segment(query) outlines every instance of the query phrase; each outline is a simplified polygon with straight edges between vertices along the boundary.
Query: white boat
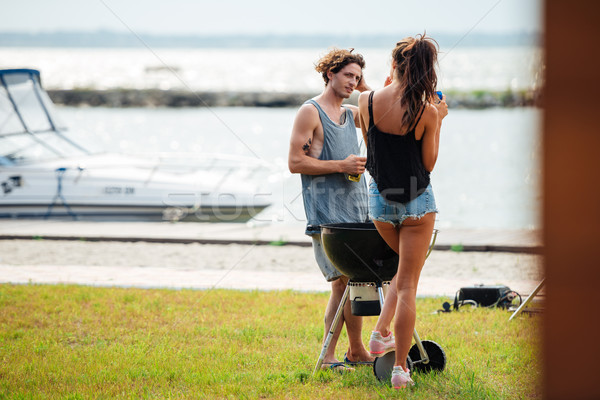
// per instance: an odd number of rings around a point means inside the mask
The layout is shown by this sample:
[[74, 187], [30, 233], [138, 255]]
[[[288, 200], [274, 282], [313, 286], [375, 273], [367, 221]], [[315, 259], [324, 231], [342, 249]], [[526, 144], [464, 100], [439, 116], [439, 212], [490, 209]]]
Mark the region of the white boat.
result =
[[269, 198], [254, 182], [269, 167], [259, 160], [228, 156], [206, 155], [181, 155], [132, 156], [115, 153], [91, 153], [69, 138], [56, 116], [52, 102], [42, 87], [39, 71], [30, 69], [0, 70], [0, 218], [48, 218], [67, 217], [77, 219], [216, 221], [240, 222], [249, 220], [270, 205]]

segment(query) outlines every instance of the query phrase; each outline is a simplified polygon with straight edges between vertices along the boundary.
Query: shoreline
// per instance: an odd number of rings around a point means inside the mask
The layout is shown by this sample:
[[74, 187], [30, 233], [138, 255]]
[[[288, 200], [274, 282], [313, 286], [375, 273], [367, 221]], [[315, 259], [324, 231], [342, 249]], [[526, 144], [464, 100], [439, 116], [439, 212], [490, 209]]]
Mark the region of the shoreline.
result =
[[[3, 219], [0, 228], [0, 240], [46, 240], [50, 242], [58, 241], [117, 242], [131, 242], [208, 245], [247, 245], [265, 247], [300, 247], [309, 248], [313, 246], [310, 237], [304, 234], [304, 224], [273, 224], [259, 225], [244, 223], [161, 222], [127, 221], [94, 221], [59, 219]], [[452, 252], [496, 252], [520, 254], [541, 254], [543, 249], [540, 230], [516, 229], [512, 230], [498, 229], [440, 229], [433, 250]]]
[[[126, 243], [131, 242], [137, 242], [167, 244], [188, 244], [211, 245], [238, 245], [261, 246], [283, 246], [312, 247], [311, 241], [303, 240], [277, 240], [250, 238], [235, 238], [231, 239], [221, 238], [164, 238], [136, 236], [81, 236], [55, 235], [49, 234], [37, 235], [0, 234], [0, 241], [13, 240], [32, 240], [37, 241], [42, 240], [55, 241], [116, 242]], [[544, 248], [540, 245], [490, 244], [479, 244], [446, 243], [442, 244], [435, 244], [432, 250], [439, 251], [468, 252], [490, 252], [503, 253], [542, 254]]]
[[[245, 290], [272, 290], [329, 291], [330, 286], [323, 277], [316, 264], [310, 238], [304, 234], [304, 225], [277, 225], [254, 226], [231, 223], [226, 224], [149, 222], [107, 222], [42, 220], [4, 220], [0, 227], [0, 282], [15, 284], [73, 284], [97, 286], [182, 288], [199, 289], [223, 288]], [[539, 231], [447, 229], [440, 231], [435, 245], [450, 247], [450, 251], [433, 250], [424, 267], [418, 290], [419, 296], [451, 296], [462, 287], [478, 284], [490, 285], [503, 284], [523, 295], [534, 289], [543, 275], [542, 255], [525, 250], [543, 247]], [[519, 247], [519, 252], [489, 251], [503, 246]], [[484, 250], [466, 251], [469, 247]]]
[[[46, 90], [54, 104], [73, 107], [108, 107], [112, 108], [125, 107], [167, 107], [171, 108], [190, 107], [298, 107], [307, 99], [313, 97], [319, 93], [253, 92], [208, 91], [194, 91], [175, 89], [168, 90], [154, 89], [143, 89], [113, 88], [104, 90], [89, 88], [78, 88], [69, 90], [61, 89], [52, 89]], [[536, 90], [507, 90], [503, 91], [481, 90], [474, 90], [465, 92], [450, 90], [446, 93], [449, 107], [454, 108], [471, 109], [529, 107], [540, 107], [541, 99], [541, 93]], [[354, 93], [348, 100], [348, 104], [357, 105], [358, 94]]]
[[[212, 289], [259, 290], [294, 290], [306, 292], [322, 292], [330, 290], [330, 284], [325, 281], [315, 262], [312, 248], [296, 246], [275, 246], [154, 243], [136, 242], [109, 242], [22, 240], [0, 240], [0, 284], [69, 284], [105, 287], [127, 287], [206, 290]], [[489, 252], [454, 252], [434, 250], [425, 263], [417, 292], [419, 296], [453, 296], [460, 288], [479, 284], [488, 285], [504, 285], [524, 296], [533, 290], [542, 278], [542, 255]]]

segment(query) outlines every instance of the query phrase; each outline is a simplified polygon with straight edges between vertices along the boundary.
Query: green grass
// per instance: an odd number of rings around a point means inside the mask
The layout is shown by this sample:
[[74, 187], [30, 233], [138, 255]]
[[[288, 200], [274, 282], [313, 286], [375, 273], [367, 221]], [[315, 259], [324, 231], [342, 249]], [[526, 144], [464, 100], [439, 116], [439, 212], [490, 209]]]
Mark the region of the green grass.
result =
[[[328, 297], [326, 293], [315, 293], [212, 290], [204, 291], [180, 290], [158, 290], [39, 285], [0, 285], [0, 399], [43, 398], [71, 399], [156, 398], [247, 399], [354, 399], [404, 398], [411, 399], [459, 399], [540, 398], [540, 325], [537, 317], [522, 316], [509, 323], [507, 311], [488, 309], [463, 310], [446, 314], [433, 314], [447, 298], [424, 298], [417, 301], [417, 329], [422, 339], [434, 340], [444, 348], [448, 359], [446, 370], [441, 373], [415, 374], [416, 387], [397, 392], [375, 378], [371, 368], [361, 367], [353, 374], [342, 375], [327, 371], [312, 377], [312, 370], [319, 354], [323, 335], [322, 314]], [[365, 344], [376, 317], [364, 318], [364, 338]], [[347, 340], [344, 330], [338, 349], [338, 356], [343, 357]]]

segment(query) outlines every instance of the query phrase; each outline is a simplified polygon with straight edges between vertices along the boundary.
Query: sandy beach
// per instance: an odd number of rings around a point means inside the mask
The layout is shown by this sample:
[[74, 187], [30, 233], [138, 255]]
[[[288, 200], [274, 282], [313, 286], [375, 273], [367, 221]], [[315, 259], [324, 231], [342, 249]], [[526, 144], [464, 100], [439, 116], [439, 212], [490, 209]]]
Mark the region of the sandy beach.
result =
[[[54, 284], [61, 283], [108, 286], [205, 289], [216, 288], [273, 290], [328, 291], [330, 286], [323, 278], [314, 260], [312, 247], [289, 245], [282, 246], [239, 244], [198, 244], [98, 241], [48, 240], [0, 240], [0, 282]], [[529, 294], [541, 279], [541, 256], [532, 254], [489, 252], [460, 252], [436, 250], [432, 252], [423, 269], [418, 292], [422, 296], [453, 296], [460, 287], [476, 284], [503, 284], [523, 295]]]

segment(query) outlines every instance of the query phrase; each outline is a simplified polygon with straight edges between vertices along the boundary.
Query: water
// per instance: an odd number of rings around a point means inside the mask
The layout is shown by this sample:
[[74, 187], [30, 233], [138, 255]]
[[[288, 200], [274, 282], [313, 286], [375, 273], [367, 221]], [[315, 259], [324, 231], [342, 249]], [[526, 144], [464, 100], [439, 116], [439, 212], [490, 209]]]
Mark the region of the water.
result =
[[[155, 88], [166, 89], [181, 88], [202, 91], [236, 91], [321, 92], [323, 80], [314, 70], [314, 64], [328, 49], [234, 49], [186, 49], [50, 48], [0, 48], [0, 68], [40, 68], [44, 88]], [[443, 125], [439, 158], [432, 180], [439, 207], [438, 227], [522, 229], [539, 227], [540, 185], [540, 110], [526, 109], [451, 110]], [[299, 176], [290, 174], [287, 169], [289, 138], [296, 109], [235, 108], [151, 109], [62, 108], [58, 110], [71, 130], [73, 138], [91, 148], [132, 153], [161, 152], [223, 153], [255, 157], [269, 162], [273, 167], [264, 183], [273, 205], [259, 216], [263, 220], [302, 225], [304, 219]], [[541, 49], [531, 47], [459, 48], [441, 48], [440, 57], [439, 89], [466, 91], [478, 90], [535, 89], [541, 85]], [[366, 59], [365, 79], [374, 88], [380, 88], [390, 68], [390, 50], [369, 48], [357, 49]]]
[[[533, 108], [465, 110], [451, 110], [443, 125], [438, 162], [432, 176], [432, 183], [440, 211], [437, 228], [476, 228], [527, 229], [539, 227], [540, 185], [541, 177], [540, 132], [541, 111]], [[300, 192], [301, 186], [299, 176], [290, 174], [287, 169], [287, 157], [291, 130], [296, 109], [237, 108], [129, 109], [59, 107], [57, 111], [71, 129], [71, 137], [91, 148], [133, 153], [158, 152], [226, 153], [260, 158], [274, 166], [269, 178], [265, 183], [265, 190], [273, 204], [259, 216], [259, 222], [277, 222], [302, 225], [305, 221]]]
[[[96, 88], [136, 88], [185, 89], [206, 91], [320, 92], [323, 86], [322, 78], [314, 70], [315, 63], [328, 49], [254, 49], [250, 48], [204, 49], [173, 49], [159, 48], [154, 50], [123, 48], [0, 48], [0, 68], [33, 68], [41, 70], [44, 85], [47, 89]], [[541, 85], [541, 49], [532, 47], [467, 48], [442, 48], [439, 56], [440, 88], [445, 91], [454, 89], [461, 91], [481, 90], [534, 89]], [[381, 87], [390, 70], [390, 50], [367, 48], [355, 50], [364, 55], [366, 61], [365, 78], [373, 88]]]

